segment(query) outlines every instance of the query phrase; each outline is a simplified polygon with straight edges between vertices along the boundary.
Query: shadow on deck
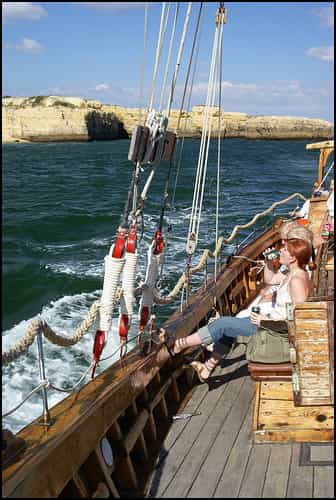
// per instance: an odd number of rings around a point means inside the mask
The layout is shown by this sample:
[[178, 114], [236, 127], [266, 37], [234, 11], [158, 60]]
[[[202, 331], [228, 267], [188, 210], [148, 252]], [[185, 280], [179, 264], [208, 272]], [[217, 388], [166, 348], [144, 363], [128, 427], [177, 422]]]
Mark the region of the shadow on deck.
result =
[[230, 359], [224, 360], [207, 383], [198, 385], [183, 412], [198, 412], [202, 414], [183, 420], [175, 420], [165, 440], [156, 464], [150, 483], [148, 497], [195, 498], [334, 498], [332, 461], [333, 451], [331, 445], [311, 445], [311, 456], [321, 457], [314, 461], [307, 461], [310, 445], [303, 443], [288, 443], [254, 444], [252, 440], [252, 420], [254, 383], [248, 374], [245, 356], [234, 351]]

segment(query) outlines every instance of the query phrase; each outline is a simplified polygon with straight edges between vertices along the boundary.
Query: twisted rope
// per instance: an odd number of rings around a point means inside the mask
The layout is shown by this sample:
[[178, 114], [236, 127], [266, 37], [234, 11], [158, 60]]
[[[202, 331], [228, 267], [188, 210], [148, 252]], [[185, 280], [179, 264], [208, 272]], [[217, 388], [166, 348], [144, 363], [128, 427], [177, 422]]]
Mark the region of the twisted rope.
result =
[[[14, 346], [2, 354], [2, 363], [7, 364], [15, 360], [28, 350], [40, 330], [51, 343], [64, 347], [73, 345], [79, 342], [95, 320], [100, 307], [100, 302], [96, 301], [91, 305], [86, 318], [76, 330], [72, 337], [64, 337], [56, 334], [46, 322], [40, 318], [32, 320], [24, 337]], [[299, 197], [305, 201], [306, 199], [301, 193], [295, 193], [278, 202], [273, 203], [268, 209], [255, 215], [249, 222], [243, 225], [236, 225], [230, 235], [227, 239], [220, 237], [217, 242], [213, 253], [208, 249], [204, 250], [199, 262], [196, 266], [190, 268], [188, 273], [184, 272], [181, 276], [172, 290], [164, 298], [154, 287], [153, 294], [155, 303], [160, 304], [168, 304], [174, 301], [182, 288], [188, 284], [190, 276], [203, 268], [206, 264], [209, 258], [215, 258], [219, 253], [224, 243], [228, 243], [232, 241], [239, 229], [244, 229], [249, 227], [255, 223], [258, 219], [272, 211], [275, 207], [283, 204], [295, 197]], [[122, 290], [119, 286], [116, 293], [116, 302], [119, 302], [122, 294]], [[135, 295], [138, 295], [142, 290], [144, 286], [143, 284], [134, 290]]]
[[95, 301], [91, 306], [85, 319], [75, 331], [74, 335], [71, 337], [63, 337], [55, 333], [45, 321], [40, 318], [34, 319], [30, 324], [24, 337], [20, 341], [7, 351], [2, 354], [2, 363], [7, 364], [15, 360], [28, 350], [38, 333], [41, 331], [48, 340], [52, 343], [61, 346], [68, 346], [73, 345], [79, 342], [96, 318], [100, 305], [100, 301]]
[[[299, 197], [305, 201], [307, 200], [301, 193], [295, 193], [284, 199], [274, 203], [267, 209], [262, 212], [258, 213], [247, 223], [243, 225], [236, 225], [227, 239], [220, 237], [217, 242], [213, 253], [209, 249], [205, 249], [197, 265], [189, 269], [189, 276], [202, 269], [207, 263], [208, 259], [217, 257], [224, 244], [229, 243], [234, 239], [238, 231], [238, 230], [247, 228], [253, 225], [260, 217], [264, 216], [273, 211], [275, 207], [279, 206], [296, 197]], [[168, 293], [168, 295], [164, 297], [160, 295], [158, 291], [154, 288], [154, 301], [158, 304], [168, 304], [174, 301], [180, 291], [187, 281], [187, 277], [186, 273], [183, 273], [177, 282], [172, 291]]]

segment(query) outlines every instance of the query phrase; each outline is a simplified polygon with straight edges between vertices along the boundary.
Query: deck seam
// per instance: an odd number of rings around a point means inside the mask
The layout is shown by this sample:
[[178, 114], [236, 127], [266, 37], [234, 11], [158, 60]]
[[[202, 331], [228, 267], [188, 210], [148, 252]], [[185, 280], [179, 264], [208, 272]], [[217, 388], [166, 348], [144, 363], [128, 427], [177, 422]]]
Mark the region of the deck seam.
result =
[[[240, 399], [239, 398], [239, 396], [243, 388], [246, 383], [247, 376], [245, 376], [243, 381], [238, 391], [237, 398], [232, 403], [224, 419], [221, 424], [220, 428], [224, 425], [226, 421], [229, 417], [232, 410], [235, 404], [236, 400]], [[209, 455], [209, 453], [213, 446], [218, 436], [217, 434], [210, 443], [207, 452], [204, 457], [197, 470], [197, 472], [195, 472], [195, 476], [194, 480], [196, 478], [204, 463], [207, 459]], [[215, 407], [213, 412], [220, 402], [221, 399], [224, 393], [224, 390], [223, 392], [219, 398]], [[187, 498], [193, 486], [193, 484], [192, 483], [186, 493]], [[233, 374], [236, 370], [233, 370], [231, 373]], [[244, 367], [244, 364], [240, 365]], [[211, 414], [208, 419], [208, 421], [211, 416]], [[230, 379], [231, 383], [232, 379]], [[198, 437], [197, 437], [195, 441], [196, 441]]]
[[241, 497], [240, 496], [241, 491], [243, 483], [244, 483], [244, 479], [246, 475], [247, 470], [251, 455], [253, 449], [253, 445], [252, 445], [249, 450], [248, 456], [246, 461], [244, 470], [237, 494], [237, 498]]
[[[228, 382], [223, 389], [221, 394], [217, 400], [216, 404], [215, 405], [212, 410], [211, 414], [207, 417], [200, 430], [200, 434], [208, 422], [211, 417], [212, 412], [215, 410], [219, 403], [219, 402], [224, 394], [227, 390], [229, 384]], [[180, 468], [182, 466], [188, 456], [190, 451], [193, 447], [199, 436], [198, 434], [193, 441], [187, 452], [188, 453], [185, 453], [183, 458], [180, 464]], [[178, 469], [165, 489], [165, 491], [169, 488], [172, 482], [175, 478], [177, 473], [178, 473]], [[190, 487], [187, 492], [186, 495], [187, 496], [190, 490], [191, 486]], [[230, 376], [229, 382], [231, 382], [232, 378]], [[208, 395], [209, 391], [204, 394]]]
[[[163, 495], [165, 491], [169, 488], [171, 484], [174, 480], [179, 469], [183, 464], [185, 459], [189, 452], [192, 448], [198, 436], [191, 442], [191, 443], [188, 449], [184, 453], [183, 457], [179, 463], [177, 470], [173, 474], [171, 478], [163, 490], [161, 496]], [[206, 390], [206, 386], [204, 384], [204, 395], [201, 400], [198, 404], [196, 408], [199, 409], [209, 393], [210, 392]], [[180, 438], [187, 426], [188, 422], [185, 422], [185, 424], [180, 432], [179, 437]], [[209, 417], [204, 421], [204, 422], [200, 429], [200, 433], [207, 422]], [[163, 460], [161, 460], [156, 466], [154, 472], [155, 476], [155, 470], [162, 464]], [[173, 449], [178, 440], [177, 438], [169, 449]], [[227, 389], [227, 385], [222, 389], [222, 395]], [[199, 385], [194, 388], [195, 391], [201, 385]], [[149, 491], [150, 494], [151, 487]], [[223, 367], [221, 371], [223, 371]], [[202, 391], [202, 386], [201, 389]]]
[[290, 473], [292, 469], [293, 457], [293, 443], [291, 443], [291, 454], [289, 464], [288, 474], [287, 479], [286, 489], [286, 493], [285, 494], [287, 499], [288, 495], [289, 483]]
[[[227, 455], [226, 459], [223, 465], [222, 471], [216, 483], [212, 494], [212, 498], [213, 498], [215, 494], [220, 482], [221, 482], [225, 469], [230, 458], [232, 450], [233, 450], [237, 442], [245, 421], [248, 417], [248, 415], [250, 411], [250, 407], [251, 403], [253, 400], [253, 394], [250, 399], [250, 403], [249, 404], [242, 420], [240, 428], [231, 446], [230, 450]], [[245, 379], [244, 383], [245, 383], [248, 376], [246, 376]], [[252, 446], [251, 447], [249, 453], [251, 452]], [[246, 469], [246, 465], [245, 463], [245, 467]]]
[[262, 487], [261, 492], [261, 498], [264, 498], [264, 493], [266, 478], [268, 471], [270, 463], [270, 461], [271, 453], [272, 449], [270, 444], [269, 449], [267, 463], [264, 474], [264, 478]]
[[[229, 377], [222, 390], [210, 414], [206, 418], [203, 424], [200, 428], [199, 432], [188, 448], [184, 453], [183, 457], [177, 469], [164, 489], [161, 494], [162, 497], [167, 490], [168, 490], [175, 479], [180, 469], [183, 465], [199, 436], [199, 435], [207, 424], [212, 414], [218, 406], [224, 395], [227, 391], [231, 381], [232, 383], [234, 373], [241, 367], [246, 365], [246, 359], [239, 362], [236, 368], [228, 373], [224, 371], [227, 368], [231, 368], [231, 365], [222, 367], [221, 372], [216, 376], [228, 375]], [[234, 403], [232, 401], [230, 408], [229, 413]], [[209, 394], [209, 390], [205, 393], [206, 397]], [[186, 495], [187, 495], [191, 488], [188, 488]], [[243, 381], [239, 390], [240, 391], [243, 385]], [[227, 417], [227, 414], [223, 421], [224, 422]], [[211, 442], [212, 447], [213, 442]]]

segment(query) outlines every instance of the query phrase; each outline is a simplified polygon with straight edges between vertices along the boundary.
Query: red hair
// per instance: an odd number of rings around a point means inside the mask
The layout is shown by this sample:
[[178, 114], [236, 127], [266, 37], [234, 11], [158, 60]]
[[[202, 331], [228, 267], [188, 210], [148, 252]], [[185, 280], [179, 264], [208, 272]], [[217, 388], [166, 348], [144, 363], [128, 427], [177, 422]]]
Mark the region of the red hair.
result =
[[312, 256], [312, 245], [305, 241], [300, 239], [295, 238], [287, 240], [287, 247], [289, 254], [297, 259], [298, 266], [302, 269], [305, 269], [305, 266], [308, 265]]

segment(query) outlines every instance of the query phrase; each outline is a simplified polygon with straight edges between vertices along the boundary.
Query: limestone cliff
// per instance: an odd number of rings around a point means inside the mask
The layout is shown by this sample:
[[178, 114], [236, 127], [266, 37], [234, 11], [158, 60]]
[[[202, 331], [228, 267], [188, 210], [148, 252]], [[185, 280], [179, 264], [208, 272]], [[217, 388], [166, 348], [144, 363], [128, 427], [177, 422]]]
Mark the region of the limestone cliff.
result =
[[[134, 127], [138, 122], [140, 112], [143, 121], [145, 111], [137, 108], [129, 108], [113, 105], [104, 105], [97, 101], [77, 98], [54, 96], [39, 96], [27, 98], [2, 97], [2, 142], [12, 142], [73, 141], [106, 140], [125, 138], [130, 136]], [[244, 113], [222, 112], [221, 116], [223, 135], [228, 138], [267, 139], [330, 139], [333, 135], [333, 125], [325, 120], [294, 117], [274, 116], [252, 116]], [[201, 136], [204, 106], [194, 106], [189, 113], [183, 111], [180, 123], [179, 131], [184, 131], [184, 136], [197, 138]], [[177, 124], [179, 112], [173, 109], [170, 117], [169, 128], [174, 131]], [[212, 108], [213, 120], [213, 133], [217, 135], [218, 113], [218, 108]]]

